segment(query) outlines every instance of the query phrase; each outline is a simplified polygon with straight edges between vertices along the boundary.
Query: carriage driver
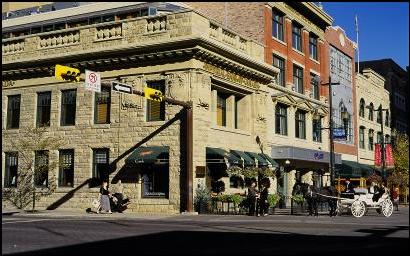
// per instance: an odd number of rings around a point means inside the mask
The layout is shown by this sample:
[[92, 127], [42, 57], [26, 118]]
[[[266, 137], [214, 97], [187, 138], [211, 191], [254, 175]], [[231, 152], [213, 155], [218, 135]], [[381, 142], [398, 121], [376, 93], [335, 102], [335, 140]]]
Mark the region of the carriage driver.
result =
[[350, 178], [347, 178], [346, 181], [346, 186], [345, 193], [354, 193], [354, 189], [353, 185], [350, 181]]

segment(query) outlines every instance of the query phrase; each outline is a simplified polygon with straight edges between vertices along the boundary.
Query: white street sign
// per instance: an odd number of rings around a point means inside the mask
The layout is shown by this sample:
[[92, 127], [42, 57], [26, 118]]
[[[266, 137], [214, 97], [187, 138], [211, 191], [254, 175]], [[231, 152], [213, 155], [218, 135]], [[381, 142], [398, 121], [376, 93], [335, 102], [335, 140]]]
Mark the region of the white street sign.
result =
[[85, 89], [97, 92], [101, 92], [101, 77], [100, 73], [88, 70], [85, 70]]
[[127, 93], [132, 94], [132, 87], [128, 85], [117, 82], [114, 82], [113, 80], [112, 85], [112, 90], [118, 92]]

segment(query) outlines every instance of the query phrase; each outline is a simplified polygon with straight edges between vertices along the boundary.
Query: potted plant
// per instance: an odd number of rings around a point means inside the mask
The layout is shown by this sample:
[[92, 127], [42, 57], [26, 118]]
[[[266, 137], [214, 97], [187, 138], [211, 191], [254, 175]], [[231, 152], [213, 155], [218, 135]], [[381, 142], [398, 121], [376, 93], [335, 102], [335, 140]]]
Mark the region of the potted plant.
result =
[[295, 212], [303, 212], [303, 204], [305, 200], [304, 196], [301, 194], [296, 194], [294, 195], [293, 195], [291, 199], [292, 201], [292, 202], [296, 203], [296, 207], [297, 211], [293, 211], [295, 210], [294, 204], [292, 207], [292, 213]]
[[243, 200], [242, 196], [241, 196], [237, 194], [233, 194], [235, 195], [230, 195], [230, 199], [229, 201], [233, 202], [235, 210], [235, 212], [237, 212], [239, 207], [239, 205]]
[[276, 206], [280, 199], [280, 198], [279, 194], [272, 194], [268, 195], [268, 200], [269, 208], [271, 212], [269, 213], [273, 214], [275, 210]]
[[194, 205], [196, 210], [199, 214], [204, 213], [205, 213], [208, 211], [209, 205], [211, 201], [211, 197], [210, 192], [207, 187], [201, 185], [197, 188], [196, 193], [194, 200]]

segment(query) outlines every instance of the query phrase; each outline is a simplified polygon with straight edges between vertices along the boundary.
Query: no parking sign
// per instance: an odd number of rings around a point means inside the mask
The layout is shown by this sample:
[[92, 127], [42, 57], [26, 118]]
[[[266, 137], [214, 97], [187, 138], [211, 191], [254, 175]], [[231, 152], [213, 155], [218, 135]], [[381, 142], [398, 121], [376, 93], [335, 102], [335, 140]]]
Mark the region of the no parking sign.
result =
[[98, 92], [101, 92], [101, 75], [98, 73], [93, 71], [87, 70], [85, 70], [85, 89]]

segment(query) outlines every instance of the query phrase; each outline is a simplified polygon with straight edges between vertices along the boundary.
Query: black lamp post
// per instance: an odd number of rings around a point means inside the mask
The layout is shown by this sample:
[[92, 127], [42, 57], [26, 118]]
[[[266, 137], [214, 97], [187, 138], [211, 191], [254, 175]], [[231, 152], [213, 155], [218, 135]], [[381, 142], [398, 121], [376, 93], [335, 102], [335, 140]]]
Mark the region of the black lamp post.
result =
[[[320, 128], [320, 130], [329, 129], [330, 151], [330, 165], [331, 183], [331, 187], [334, 183], [335, 179], [334, 165], [335, 163], [334, 149], [333, 126], [333, 119], [332, 110], [333, 112], [332, 103], [332, 86], [335, 85], [340, 85], [340, 82], [336, 82], [332, 83], [331, 80], [331, 76], [329, 76], [329, 82], [325, 83], [320, 83], [320, 76], [316, 76], [312, 78], [313, 81], [323, 86], [328, 86], [329, 90], [329, 111], [330, 115], [329, 120], [329, 127], [324, 128]], [[344, 121], [348, 119], [348, 114], [346, 110], [345, 110], [343, 111], [342, 112], [342, 118], [344, 122], [345, 126], [347, 122]], [[317, 120], [318, 116], [316, 115], [313, 117]], [[346, 126], [344, 129], [347, 130]]]

